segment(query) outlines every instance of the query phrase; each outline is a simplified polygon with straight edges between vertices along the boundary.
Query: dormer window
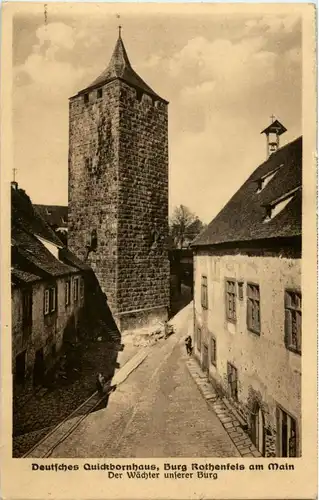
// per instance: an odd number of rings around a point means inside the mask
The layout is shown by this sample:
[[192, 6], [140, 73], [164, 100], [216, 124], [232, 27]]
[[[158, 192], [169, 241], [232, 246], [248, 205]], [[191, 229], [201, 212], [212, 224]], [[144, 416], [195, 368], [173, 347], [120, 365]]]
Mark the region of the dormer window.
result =
[[265, 188], [274, 177], [278, 171], [284, 164], [281, 164], [279, 167], [274, 170], [263, 176], [259, 179], [257, 181], [257, 191], [255, 192], [259, 193]]
[[264, 222], [268, 222], [276, 217], [290, 202], [295, 196], [296, 192], [302, 187], [298, 185], [298, 187], [294, 189], [277, 199], [265, 206], [266, 211], [266, 215], [264, 221]]

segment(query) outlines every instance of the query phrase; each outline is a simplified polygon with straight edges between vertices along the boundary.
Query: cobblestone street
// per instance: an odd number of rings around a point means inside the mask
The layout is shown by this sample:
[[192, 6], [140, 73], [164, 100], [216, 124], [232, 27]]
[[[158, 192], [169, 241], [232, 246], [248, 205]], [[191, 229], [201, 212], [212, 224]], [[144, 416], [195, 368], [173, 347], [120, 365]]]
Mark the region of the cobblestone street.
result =
[[74, 378], [66, 384], [59, 383], [51, 390], [46, 392], [33, 395], [24, 406], [14, 413], [14, 423], [13, 456], [18, 457], [25, 453], [40, 439], [62, 420], [66, 418], [73, 411], [96, 390], [95, 384], [96, 380], [96, 374], [100, 371], [106, 374], [108, 365], [113, 357], [117, 354], [117, 358], [118, 368], [121, 368], [137, 351], [137, 346], [133, 345], [129, 336], [125, 341], [125, 349], [115, 354], [109, 343], [103, 342], [91, 342], [83, 345], [78, 361], [78, 371], [74, 371]]
[[192, 325], [191, 320], [192, 308], [191, 303], [174, 318], [176, 333], [167, 339], [160, 342], [153, 346], [148, 357], [144, 361], [110, 397], [108, 407], [89, 415], [72, 434], [55, 449], [51, 457], [163, 457], [167, 456], [220, 457], [241, 456], [214, 411], [209, 407], [192, 377], [186, 365], [187, 359], [184, 347], [184, 339]]

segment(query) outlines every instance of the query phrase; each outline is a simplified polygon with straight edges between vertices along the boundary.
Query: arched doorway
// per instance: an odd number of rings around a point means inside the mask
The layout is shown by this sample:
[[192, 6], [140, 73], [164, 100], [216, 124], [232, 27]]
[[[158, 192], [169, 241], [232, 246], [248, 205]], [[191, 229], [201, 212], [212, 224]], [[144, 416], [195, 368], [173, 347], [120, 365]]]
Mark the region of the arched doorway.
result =
[[251, 415], [251, 437], [253, 442], [260, 453], [264, 455], [265, 444], [264, 423], [264, 416], [262, 411], [257, 401], [254, 406], [253, 411]]

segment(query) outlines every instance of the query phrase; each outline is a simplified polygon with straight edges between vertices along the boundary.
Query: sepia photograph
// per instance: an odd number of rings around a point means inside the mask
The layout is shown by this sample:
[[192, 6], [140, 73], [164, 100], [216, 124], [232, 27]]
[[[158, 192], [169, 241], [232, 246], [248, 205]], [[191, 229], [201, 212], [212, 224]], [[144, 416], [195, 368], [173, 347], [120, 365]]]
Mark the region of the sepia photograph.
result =
[[[304, 454], [304, 430], [303, 377], [308, 365], [302, 363], [304, 352], [304, 249], [316, 251], [316, 242], [304, 244], [315, 220], [315, 191], [307, 188], [306, 179], [317, 166], [304, 158], [306, 146], [313, 163], [315, 143], [305, 139], [303, 7], [287, 4], [268, 12], [267, 6], [220, 9], [217, 4], [207, 9], [184, 4], [167, 11], [158, 4], [140, 9], [121, 4], [36, 3], [14, 9], [11, 21], [11, 167], [7, 171], [9, 202], [7, 221], [11, 244], [9, 269], [11, 284], [9, 301], [11, 366], [8, 377], [11, 394], [11, 459], [31, 459], [32, 470], [59, 470], [77, 462], [84, 471], [106, 471], [116, 479], [140, 477], [170, 480], [218, 479], [214, 458], [224, 470], [254, 469], [261, 459], [270, 459], [264, 469], [292, 474]], [[315, 351], [317, 319], [313, 313], [312, 337], [308, 336], [308, 352]], [[309, 213], [307, 235], [304, 228], [305, 210]], [[126, 465], [116, 465], [115, 459], [126, 459]], [[316, 400], [310, 384], [308, 398]], [[310, 232], [315, 241], [315, 223]]]

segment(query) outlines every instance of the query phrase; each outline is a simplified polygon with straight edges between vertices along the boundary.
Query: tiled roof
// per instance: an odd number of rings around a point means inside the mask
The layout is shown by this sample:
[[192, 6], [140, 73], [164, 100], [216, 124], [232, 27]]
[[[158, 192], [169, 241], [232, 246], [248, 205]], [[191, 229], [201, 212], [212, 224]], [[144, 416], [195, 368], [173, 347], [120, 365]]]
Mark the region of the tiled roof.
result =
[[32, 273], [38, 274], [43, 277], [50, 276], [59, 276], [71, 273], [78, 272], [77, 268], [68, 265], [55, 258], [47, 248], [33, 235], [27, 232], [22, 228], [12, 227], [12, 233], [11, 238], [13, 247], [12, 258], [12, 264], [14, 267], [18, 266]]
[[66, 248], [64, 246], [63, 248], [59, 250], [59, 258], [65, 262], [65, 263], [78, 268], [85, 271], [91, 270], [91, 267], [87, 264], [79, 259], [71, 252]]
[[36, 234], [57, 245], [62, 246], [62, 242], [36, 209], [35, 210], [31, 201], [27, 194], [21, 189], [11, 189], [11, 221], [13, 226], [19, 225], [32, 234]]
[[68, 222], [68, 206], [48, 205], [44, 205], [34, 204], [33, 206], [46, 222], [52, 227], [60, 228], [63, 227], [67, 228]]
[[[30, 199], [22, 189], [12, 189], [11, 234], [11, 247], [12, 283], [17, 284], [34, 280], [38, 278], [56, 277], [89, 269], [89, 267], [78, 259], [69, 251], [66, 248], [37, 210], [35, 210]], [[49, 249], [52, 245], [53, 254]]]
[[80, 92], [80, 93], [99, 86], [117, 79], [119, 79], [127, 83], [135, 88], [139, 89], [152, 96], [163, 101], [167, 102], [155, 93], [142, 79], [133, 69], [129, 60], [122, 38], [118, 37], [114, 51], [108, 66], [87, 88]]
[[[202, 233], [192, 242], [193, 247], [234, 242], [240, 242], [283, 237], [301, 236], [302, 230], [302, 137], [284, 146], [274, 153], [262, 164], [258, 167]], [[265, 221], [267, 208], [275, 205], [289, 195], [289, 192], [293, 194], [292, 198], [282, 211], [272, 218]]]
[[23, 283], [30, 283], [41, 280], [41, 277], [38, 276], [27, 271], [21, 270], [17, 267], [12, 267], [11, 272], [11, 281], [13, 285], [17, 285]]

